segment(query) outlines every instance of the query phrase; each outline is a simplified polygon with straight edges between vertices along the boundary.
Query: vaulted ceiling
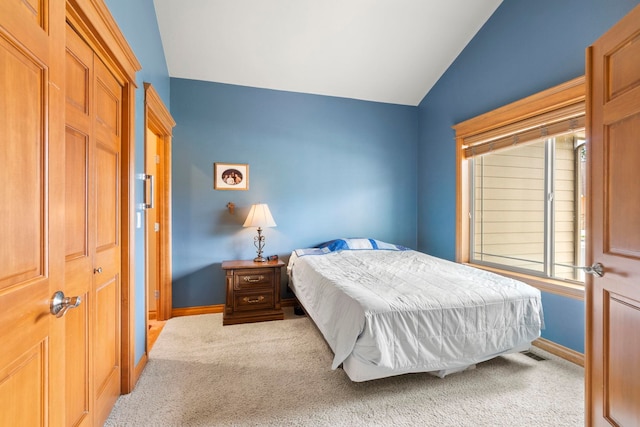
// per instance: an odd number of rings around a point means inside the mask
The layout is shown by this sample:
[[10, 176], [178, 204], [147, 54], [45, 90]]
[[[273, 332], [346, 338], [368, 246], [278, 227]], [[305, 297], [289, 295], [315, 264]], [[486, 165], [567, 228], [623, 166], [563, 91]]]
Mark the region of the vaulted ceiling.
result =
[[500, 4], [502, 0], [154, 0], [158, 22], [170, 76], [246, 86], [415, 106], [419, 103]]

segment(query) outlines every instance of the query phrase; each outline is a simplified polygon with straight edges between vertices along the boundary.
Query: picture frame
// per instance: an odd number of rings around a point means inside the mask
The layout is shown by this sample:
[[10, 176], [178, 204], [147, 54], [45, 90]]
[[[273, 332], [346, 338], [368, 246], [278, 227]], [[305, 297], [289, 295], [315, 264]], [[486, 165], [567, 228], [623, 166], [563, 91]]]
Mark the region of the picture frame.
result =
[[249, 164], [240, 164], [216, 162], [214, 165], [214, 190], [249, 190]]

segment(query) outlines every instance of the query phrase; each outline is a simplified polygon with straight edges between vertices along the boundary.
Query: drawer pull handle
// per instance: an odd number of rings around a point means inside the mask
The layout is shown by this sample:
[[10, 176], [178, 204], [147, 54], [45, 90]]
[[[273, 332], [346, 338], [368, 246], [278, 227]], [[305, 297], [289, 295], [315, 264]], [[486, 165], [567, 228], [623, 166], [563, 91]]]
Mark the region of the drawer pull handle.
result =
[[261, 276], [245, 276], [244, 279], [246, 282], [253, 283], [259, 282], [263, 280], [264, 280], [264, 276], [260, 275]]
[[246, 303], [252, 304], [261, 302], [264, 300], [264, 296], [260, 296], [256, 297], [244, 297], [243, 300]]

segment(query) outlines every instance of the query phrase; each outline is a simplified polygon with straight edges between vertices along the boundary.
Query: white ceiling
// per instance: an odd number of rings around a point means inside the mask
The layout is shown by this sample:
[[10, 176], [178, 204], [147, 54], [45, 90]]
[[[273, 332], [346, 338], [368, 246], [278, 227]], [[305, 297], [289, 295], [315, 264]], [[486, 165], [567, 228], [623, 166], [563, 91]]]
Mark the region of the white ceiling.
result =
[[413, 106], [419, 103], [503, 0], [154, 0], [157, 17], [170, 77], [218, 82], [246, 86], [333, 96]]

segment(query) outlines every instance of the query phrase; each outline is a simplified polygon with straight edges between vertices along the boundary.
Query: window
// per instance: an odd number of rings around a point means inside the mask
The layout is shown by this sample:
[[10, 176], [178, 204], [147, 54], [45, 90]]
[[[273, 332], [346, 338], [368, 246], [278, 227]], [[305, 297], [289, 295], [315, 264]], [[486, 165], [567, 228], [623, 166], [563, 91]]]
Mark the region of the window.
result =
[[584, 281], [583, 272], [573, 266], [584, 265], [584, 165], [586, 161], [583, 130], [498, 150], [472, 157], [469, 162], [471, 182], [469, 188], [471, 230], [470, 234], [471, 262], [558, 279]]
[[516, 276], [542, 288], [546, 286], [570, 288], [569, 296], [581, 296], [584, 273], [575, 266], [584, 266], [585, 256], [585, 176], [587, 153], [584, 135], [585, 119], [585, 95], [584, 76], [455, 125], [457, 149], [457, 260]]

